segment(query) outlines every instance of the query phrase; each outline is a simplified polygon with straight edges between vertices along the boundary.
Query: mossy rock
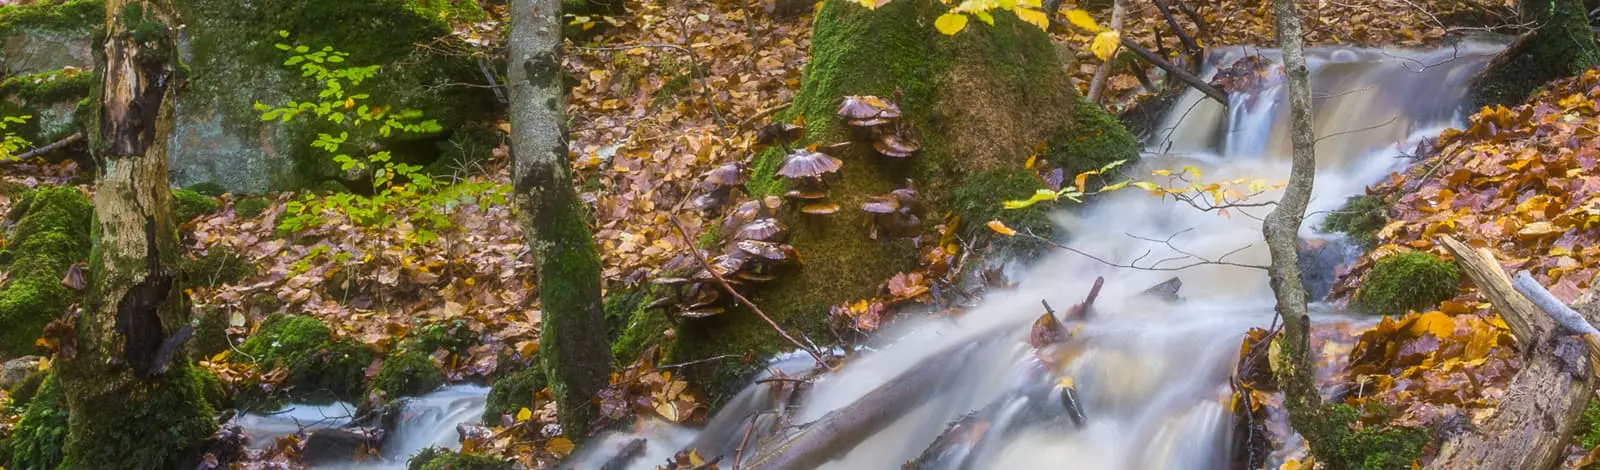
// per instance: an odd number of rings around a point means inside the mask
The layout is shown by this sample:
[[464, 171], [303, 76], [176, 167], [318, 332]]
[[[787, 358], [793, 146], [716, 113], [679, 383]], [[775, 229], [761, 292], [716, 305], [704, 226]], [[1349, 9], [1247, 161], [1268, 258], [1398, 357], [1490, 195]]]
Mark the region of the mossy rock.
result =
[[195, 309], [195, 329], [192, 339], [188, 342], [189, 356], [192, 360], [199, 361], [206, 360], [215, 355], [229, 350], [233, 340], [228, 334], [232, 314], [224, 308], [213, 306]]
[[1425, 310], [1456, 296], [1460, 289], [1459, 271], [1454, 261], [1445, 261], [1429, 253], [1413, 251], [1393, 254], [1378, 260], [1366, 273], [1355, 296], [1356, 305], [1369, 313], [1386, 315], [1400, 315], [1413, 310], [1420, 311]]
[[1324, 221], [1322, 230], [1326, 232], [1338, 232], [1346, 234], [1353, 243], [1369, 251], [1377, 246], [1377, 234], [1387, 222], [1383, 200], [1374, 196], [1362, 195], [1349, 198], [1342, 208], [1329, 214]]
[[240, 347], [240, 351], [264, 364], [281, 364], [288, 373], [288, 383], [292, 388], [285, 398], [315, 403], [336, 401], [358, 401], [365, 389], [364, 373], [374, 356], [370, 350], [354, 341], [334, 338], [332, 330], [321, 322], [311, 317], [275, 315], [266, 320], [256, 334], [245, 341]]
[[224, 245], [209, 247], [206, 252], [194, 258], [185, 257], [179, 265], [190, 287], [211, 287], [236, 283], [255, 274], [257, 269], [254, 263], [240, 255], [231, 247]]
[[18, 200], [18, 205], [7, 218], [18, 221], [9, 236], [8, 252], [11, 259], [6, 269], [14, 276], [0, 288], [0, 326], [0, 356], [21, 356], [35, 352], [34, 340], [39, 336], [44, 325], [60, 316], [77, 297], [77, 293], [62, 285], [60, 281], [70, 266], [87, 259], [90, 247], [89, 232], [93, 210], [91, 202], [77, 188], [52, 186], [30, 191]]
[[460, 320], [455, 320], [425, 326], [417, 330], [411, 340], [412, 348], [424, 354], [430, 354], [434, 351], [443, 349], [453, 354], [465, 354], [468, 348], [480, 344], [479, 335], [467, 322]]
[[1507, 59], [1494, 62], [1471, 86], [1469, 93], [1477, 104], [1483, 106], [1503, 105], [1508, 107], [1523, 103], [1533, 92], [1551, 81], [1580, 74], [1585, 70], [1600, 64], [1600, 47], [1589, 24], [1586, 8], [1581, 0], [1528, 0], [1517, 2], [1520, 17], [1537, 29], [1533, 33], [1525, 36], [1508, 49]]
[[44, 378], [9, 440], [3, 442], [9, 450], [10, 457], [9, 468], [26, 469], [55, 469], [63, 460], [63, 451], [68, 433], [68, 413], [63, 392], [55, 377], [51, 375]]
[[216, 198], [228, 193], [228, 189], [219, 184], [210, 182], [202, 182], [204, 183], [193, 184], [184, 189], [206, 196]]
[[370, 387], [371, 392], [387, 399], [396, 399], [401, 397], [421, 395], [436, 389], [445, 383], [445, 376], [434, 364], [428, 355], [419, 351], [406, 349], [385, 358], [383, 364]]
[[23, 380], [12, 386], [8, 393], [11, 398], [13, 406], [20, 407], [26, 407], [31, 400], [38, 392], [42, 384], [48, 375], [48, 371], [35, 370], [26, 375]]
[[[875, 95], [896, 101], [903, 113], [902, 122], [915, 126], [926, 140], [920, 153], [907, 159], [885, 159], [863, 144], [838, 156], [844, 168], [829, 179], [829, 198], [845, 210], [829, 217], [807, 217], [787, 211], [784, 218], [792, 233], [790, 241], [804, 260], [804, 265], [747, 294], [791, 334], [826, 343], [835, 335], [825, 324], [830, 306], [875, 295], [881, 283], [896, 273], [913, 269], [918, 249], [907, 240], [869, 240], [858, 208], [871, 196], [888, 193], [913, 179], [923, 197], [930, 227], [940, 215], [961, 207], [988, 212], [1016, 194], [972, 180], [979, 174], [1006, 185], [1026, 180], [1025, 161], [1036, 153], [1068, 171], [1100, 167], [1109, 161], [1138, 159], [1138, 144], [1116, 120], [1081, 98], [1065, 74], [1057, 47], [1043, 31], [1008, 12], [995, 13], [993, 25], [974, 23], [956, 36], [943, 35], [930, 25], [950, 7], [936, 0], [895, 1], [873, 11], [846, 0], [825, 0], [816, 14], [809, 56], [795, 101], [775, 122], [805, 116], [808, 132], [800, 146], [853, 140], [857, 133], [834, 116], [843, 95]], [[689, 362], [731, 353], [743, 356], [740, 360], [711, 361], [682, 369], [689, 381], [702, 386], [715, 403], [736, 389], [772, 355], [794, 348], [754, 314], [736, 311], [701, 320], [684, 322], [667, 348], [666, 362]], [[783, 194], [788, 183], [775, 175], [784, 153], [781, 149], [761, 153], [753, 163], [748, 188], [756, 196]], [[982, 214], [958, 212], [969, 232], [983, 230]], [[636, 315], [633, 324], [658, 331], [660, 326]]]
[[1395, 426], [1384, 424], [1354, 427], [1361, 417], [1361, 411], [1343, 403], [1328, 405], [1327, 413], [1330, 419], [1330, 433], [1312, 441], [1313, 451], [1322, 461], [1328, 470], [1403, 470], [1413, 468], [1412, 464], [1421, 456], [1422, 448], [1430, 441], [1430, 434], [1426, 429]]
[[462, 454], [449, 450], [430, 447], [422, 450], [407, 460], [407, 470], [509, 470], [514, 468], [512, 462], [494, 457], [476, 454]]
[[189, 371], [193, 380], [200, 385], [201, 392], [206, 402], [215, 410], [230, 409], [233, 404], [232, 396], [220, 378], [210, 371], [200, 367], [190, 367]]
[[175, 220], [181, 223], [215, 211], [220, 207], [220, 202], [215, 198], [190, 189], [180, 189], [172, 191], [174, 206]]
[[0, 8], [0, 76], [14, 76], [48, 71], [70, 66], [85, 69], [93, 65], [91, 31], [99, 23], [104, 11], [103, 0], [48, 0]]
[[452, 38], [452, 24], [484, 18], [478, 2], [442, 0], [293, 0], [241, 3], [229, 0], [197, 0], [180, 4], [180, 15], [189, 18], [185, 62], [192, 69], [178, 106], [191, 111], [176, 116], [171, 152], [173, 182], [183, 185], [205, 182], [217, 183], [238, 194], [307, 188], [346, 177], [329, 155], [310, 146], [317, 134], [344, 130], [320, 119], [298, 119], [288, 123], [263, 122], [253, 108], [254, 103], [282, 104], [294, 100], [313, 100], [318, 92], [315, 82], [282, 65], [286, 57], [276, 47], [279, 29], [290, 32], [288, 41], [318, 48], [326, 46], [349, 53], [348, 65], [381, 65], [381, 73], [359, 86], [373, 104], [398, 109], [417, 109], [446, 129], [440, 134], [354, 138], [379, 140], [399, 161], [426, 164], [438, 159], [440, 144], [469, 123], [486, 117], [495, 107], [494, 95], [485, 87], [439, 85], [484, 82], [478, 62], [468, 55], [450, 52], [450, 47], [419, 47]]
[[276, 202], [271, 198], [255, 196], [256, 197], [248, 197], [238, 200], [234, 206], [235, 214], [240, 217], [247, 218], [254, 218], [259, 216], [263, 213]]
[[491, 425], [499, 422], [501, 416], [507, 414], [514, 415], [523, 408], [533, 409], [538, 407], [535, 398], [536, 394], [547, 387], [544, 371], [539, 367], [529, 367], [495, 380], [486, 401], [482, 421]]

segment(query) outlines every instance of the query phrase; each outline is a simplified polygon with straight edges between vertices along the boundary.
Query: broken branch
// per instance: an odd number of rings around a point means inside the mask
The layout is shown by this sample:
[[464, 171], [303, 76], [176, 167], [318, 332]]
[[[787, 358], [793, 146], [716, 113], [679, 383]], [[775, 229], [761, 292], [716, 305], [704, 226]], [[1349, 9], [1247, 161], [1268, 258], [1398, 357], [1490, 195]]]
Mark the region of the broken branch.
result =
[[1169, 75], [1200, 91], [1209, 97], [1226, 106], [1228, 102], [1227, 94], [1205, 82], [1187, 70], [1182, 69], [1160, 57], [1124, 36], [1121, 41], [1122, 46], [1128, 49], [1145, 60], [1167, 71]]

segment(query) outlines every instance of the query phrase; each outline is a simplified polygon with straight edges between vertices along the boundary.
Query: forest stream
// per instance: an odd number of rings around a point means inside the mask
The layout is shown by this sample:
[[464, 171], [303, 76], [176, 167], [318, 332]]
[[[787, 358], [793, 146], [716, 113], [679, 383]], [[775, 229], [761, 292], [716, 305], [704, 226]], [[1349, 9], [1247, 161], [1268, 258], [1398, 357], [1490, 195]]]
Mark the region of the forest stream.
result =
[[[914, 381], [916, 401], [900, 413], [883, 415], [871, 434], [822, 469], [888, 469], [919, 458], [920, 469], [1057, 468], [1064, 462], [1095, 469], [1221, 469], [1232, 461], [1233, 418], [1226, 408], [1240, 341], [1247, 329], [1273, 324], [1273, 304], [1266, 271], [1238, 265], [1265, 265], [1268, 259], [1258, 220], [1269, 208], [1241, 208], [1223, 216], [1135, 192], [1108, 195], [1082, 211], [1057, 215], [1066, 244], [1106, 260], [1151, 267], [1125, 270], [1060, 249], [1015, 270], [1019, 285], [989, 292], [980, 306], [957, 317], [908, 320], [887, 328], [835, 371], [815, 378], [809, 388], [795, 394], [787, 381], [762, 379], [803, 376], [813, 363], [803, 353], [781, 357], [698, 429], [650, 421], [592, 440], [562, 468], [653, 469], [687, 447], [729, 465], [741, 458], [745, 468], [784, 468], [783, 462], [752, 462], [756, 442], [807, 432], [805, 424], [772, 430], [773, 422], [809, 423], [862, 398], [891, 380]], [[1502, 46], [1482, 41], [1429, 50], [1309, 48], [1319, 159], [1316, 191], [1303, 236], [1328, 240], [1331, 251], [1315, 257], [1306, 275], [1312, 289], [1352, 255], [1343, 243], [1315, 231], [1322, 215], [1402, 166], [1417, 143], [1465, 120], [1465, 84]], [[1144, 170], [1193, 166], [1209, 179], [1280, 178], [1288, 172], [1287, 104], [1280, 84], [1252, 93], [1235, 93], [1227, 109], [1191, 90], [1177, 101], [1150, 142]], [[389, 461], [358, 468], [404, 468], [404, 458], [429, 445], [454, 446], [456, 425], [478, 420], [486, 388], [457, 386], [409, 401], [382, 455]], [[1041, 299], [1058, 310], [1082, 301], [1098, 276], [1106, 280], [1089, 317], [1074, 334], [1061, 367], [1044, 367], [1027, 343], [1030, 325], [1043, 310]], [[299, 411], [267, 416], [247, 415], [238, 421], [253, 436], [273, 435], [284, 420], [324, 418], [338, 407], [300, 407]], [[1227, 48], [1212, 52], [1203, 78], [1247, 54], [1275, 55], [1272, 50]], [[935, 443], [951, 424], [975, 412], [986, 425], [956, 442]], [[1141, 291], [1176, 277], [1183, 284], [1176, 296], [1140, 295]], [[1325, 306], [1312, 305], [1317, 318], [1362, 322]], [[1226, 261], [1176, 270], [1198, 258]], [[1069, 379], [1077, 395], [1062, 394]]]

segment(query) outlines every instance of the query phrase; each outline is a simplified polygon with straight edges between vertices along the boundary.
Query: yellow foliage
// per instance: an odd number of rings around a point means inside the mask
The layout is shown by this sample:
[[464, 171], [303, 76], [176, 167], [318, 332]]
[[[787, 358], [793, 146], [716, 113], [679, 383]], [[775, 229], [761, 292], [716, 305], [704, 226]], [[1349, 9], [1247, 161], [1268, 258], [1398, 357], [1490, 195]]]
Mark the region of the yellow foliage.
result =
[[969, 20], [965, 15], [958, 13], [945, 13], [936, 20], [934, 26], [940, 32], [947, 35], [953, 35], [964, 29]]
[[1100, 32], [1102, 29], [1087, 11], [1080, 9], [1073, 9], [1066, 12], [1065, 16], [1068, 22], [1074, 26], [1090, 32]]

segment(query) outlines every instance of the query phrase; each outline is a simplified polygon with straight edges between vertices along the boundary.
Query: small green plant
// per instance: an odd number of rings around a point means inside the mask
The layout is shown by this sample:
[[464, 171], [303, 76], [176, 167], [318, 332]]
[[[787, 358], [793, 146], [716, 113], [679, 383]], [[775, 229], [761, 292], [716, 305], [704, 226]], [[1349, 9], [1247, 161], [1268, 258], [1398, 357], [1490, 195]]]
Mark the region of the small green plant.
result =
[[1410, 310], [1422, 311], [1456, 296], [1459, 290], [1459, 272], [1454, 262], [1444, 260], [1424, 252], [1413, 251], [1389, 255], [1378, 260], [1366, 274], [1356, 294], [1355, 300], [1360, 307], [1374, 314], [1391, 315], [1401, 315]]
[[[341, 214], [357, 225], [371, 228], [388, 229], [407, 226], [405, 242], [423, 244], [436, 240], [441, 232], [455, 227], [445, 212], [469, 196], [487, 204], [504, 203], [508, 192], [504, 185], [491, 182], [450, 181], [433, 177], [420, 165], [397, 161], [392, 153], [379, 145], [378, 140], [401, 134], [432, 134], [443, 130], [437, 122], [412, 109], [395, 110], [386, 104], [368, 103], [372, 95], [362, 92], [362, 84], [381, 73], [380, 66], [346, 66], [349, 54], [327, 46], [316, 49], [305, 45], [278, 43], [276, 48], [286, 53], [285, 66], [298, 67], [304, 77], [314, 80], [322, 87], [314, 101], [292, 101], [279, 107], [257, 102], [255, 106], [262, 120], [286, 123], [302, 117], [324, 120], [341, 128], [337, 132], [319, 133], [310, 146], [324, 153], [346, 173], [370, 178], [371, 196], [340, 192], [321, 197], [310, 193], [287, 203], [278, 228], [293, 233], [328, 223], [325, 212]], [[278, 31], [278, 37], [288, 39], [288, 31]]]
[[13, 128], [24, 124], [32, 117], [26, 114], [21, 116], [6, 116], [0, 117], [0, 161], [16, 159], [23, 150], [29, 147], [29, 142], [16, 134]]

